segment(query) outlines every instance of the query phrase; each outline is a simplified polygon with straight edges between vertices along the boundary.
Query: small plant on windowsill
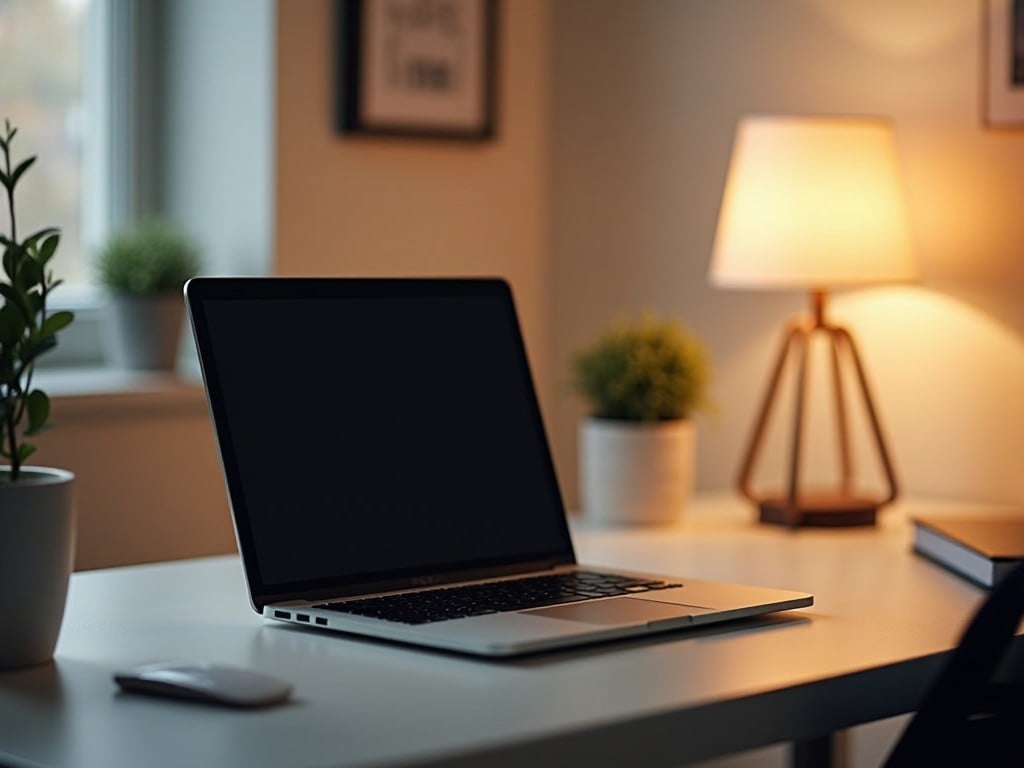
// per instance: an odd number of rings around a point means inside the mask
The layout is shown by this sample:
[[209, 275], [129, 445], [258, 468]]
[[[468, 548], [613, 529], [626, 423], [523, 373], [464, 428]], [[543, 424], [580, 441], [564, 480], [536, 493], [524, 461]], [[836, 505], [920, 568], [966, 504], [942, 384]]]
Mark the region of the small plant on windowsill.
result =
[[66, 470], [24, 466], [36, 448], [24, 438], [36, 436], [47, 426], [51, 401], [41, 389], [33, 387], [33, 370], [38, 359], [57, 345], [57, 334], [74, 319], [70, 312], [47, 313], [48, 295], [60, 284], [49, 267], [59, 243], [59, 231], [48, 227], [19, 240], [15, 211], [15, 188], [35, 161], [34, 155], [12, 167], [10, 149], [17, 130], [6, 120], [0, 146], [3, 159], [0, 181], [6, 193], [10, 232], [0, 236], [3, 253], [0, 281], [0, 453], [10, 464], [0, 468], [0, 583], [6, 584], [5, 610], [18, 619], [0, 625], [0, 669], [38, 664], [51, 659], [61, 623], [73, 555], [74, 515], [71, 493], [73, 475]]
[[115, 235], [99, 253], [97, 263], [99, 280], [111, 295], [107, 334], [110, 355], [118, 366], [141, 369], [172, 369], [175, 365], [184, 316], [182, 285], [201, 270], [196, 246], [183, 232], [168, 221], [154, 218], [142, 221], [136, 226]]
[[692, 490], [695, 443], [694, 413], [706, 407], [710, 367], [703, 344], [681, 325], [648, 315], [637, 321], [619, 323], [573, 357], [574, 388], [590, 403], [591, 415], [580, 427], [580, 477], [584, 513], [600, 523], [663, 523], [675, 521], [682, 514]]
[[171, 294], [180, 295], [183, 284], [199, 272], [200, 264], [197, 248], [182, 231], [165, 219], [151, 218], [113, 236], [100, 252], [98, 258], [98, 271], [100, 282], [114, 295], [139, 297]]

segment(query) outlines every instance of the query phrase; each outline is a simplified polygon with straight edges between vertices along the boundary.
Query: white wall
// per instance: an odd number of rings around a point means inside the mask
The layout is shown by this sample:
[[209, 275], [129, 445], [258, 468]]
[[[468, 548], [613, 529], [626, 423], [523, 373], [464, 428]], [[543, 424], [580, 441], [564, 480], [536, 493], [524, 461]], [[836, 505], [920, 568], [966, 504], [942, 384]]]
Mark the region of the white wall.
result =
[[[1024, 132], [986, 130], [980, 121], [980, 5], [962, 0], [708, 0], [560, 0], [553, 5], [552, 193], [550, 371], [564, 383], [569, 355], [619, 314], [649, 308], [684, 320], [707, 341], [714, 361], [716, 414], [700, 423], [698, 485], [705, 489], [731, 486], [784, 320], [805, 306], [803, 295], [715, 290], [705, 276], [736, 120], [746, 113], [868, 113], [893, 117], [924, 280], [915, 288], [853, 292], [836, 298], [833, 317], [849, 323], [860, 341], [905, 491], [1024, 503], [1024, 473], [1019, 471], [1024, 409], [1017, 394], [1024, 379], [1023, 230], [1017, 225], [1019, 201], [1024, 197]], [[576, 498], [575, 429], [584, 407], [566, 394], [550, 409], [558, 467], [569, 502]]]

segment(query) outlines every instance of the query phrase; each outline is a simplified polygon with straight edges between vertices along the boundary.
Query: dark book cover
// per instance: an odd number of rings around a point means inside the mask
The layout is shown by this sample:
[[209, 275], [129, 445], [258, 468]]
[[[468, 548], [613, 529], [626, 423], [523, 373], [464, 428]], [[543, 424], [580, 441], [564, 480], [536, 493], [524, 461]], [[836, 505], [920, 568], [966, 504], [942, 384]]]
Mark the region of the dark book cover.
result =
[[1019, 561], [1024, 560], [1024, 516], [1013, 517], [1005, 516], [996, 518], [922, 518], [914, 519], [914, 550], [921, 554], [985, 587], [990, 587]]

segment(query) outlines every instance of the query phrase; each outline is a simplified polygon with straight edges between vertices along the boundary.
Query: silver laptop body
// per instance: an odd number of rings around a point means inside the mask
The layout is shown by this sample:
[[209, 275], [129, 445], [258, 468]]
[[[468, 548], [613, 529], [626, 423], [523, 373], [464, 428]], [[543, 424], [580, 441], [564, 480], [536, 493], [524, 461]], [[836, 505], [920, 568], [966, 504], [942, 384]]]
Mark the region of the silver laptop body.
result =
[[[482, 655], [503, 656], [695, 626], [812, 605], [814, 597], [805, 593], [577, 565], [509, 287], [499, 279], [195, 278], [186, 285], [185, 292], [224, 471], [237, 539], [252, 606], [267, 618], [312, 627]], [[452, 599], [522, 591], [525, 578], [530, 607], [496, 611], [478, 602], [463, 610], [444, 605]]]

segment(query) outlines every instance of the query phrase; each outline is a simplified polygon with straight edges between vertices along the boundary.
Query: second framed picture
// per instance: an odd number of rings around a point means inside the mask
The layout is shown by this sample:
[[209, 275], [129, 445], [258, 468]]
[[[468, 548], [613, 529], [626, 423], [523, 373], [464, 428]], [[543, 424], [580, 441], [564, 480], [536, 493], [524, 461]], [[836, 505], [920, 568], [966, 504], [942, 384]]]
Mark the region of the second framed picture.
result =
[[495, 90], [496, 0], [335, 0], [337, 61], [335, 104], [335, 127], [343, 133], [473, 140], [486, 140], [494, 135]]
[[984, 88], [983, 121], [991, 127], [1024, 127], [1024, 0], [983, 0], [983, 58]]

